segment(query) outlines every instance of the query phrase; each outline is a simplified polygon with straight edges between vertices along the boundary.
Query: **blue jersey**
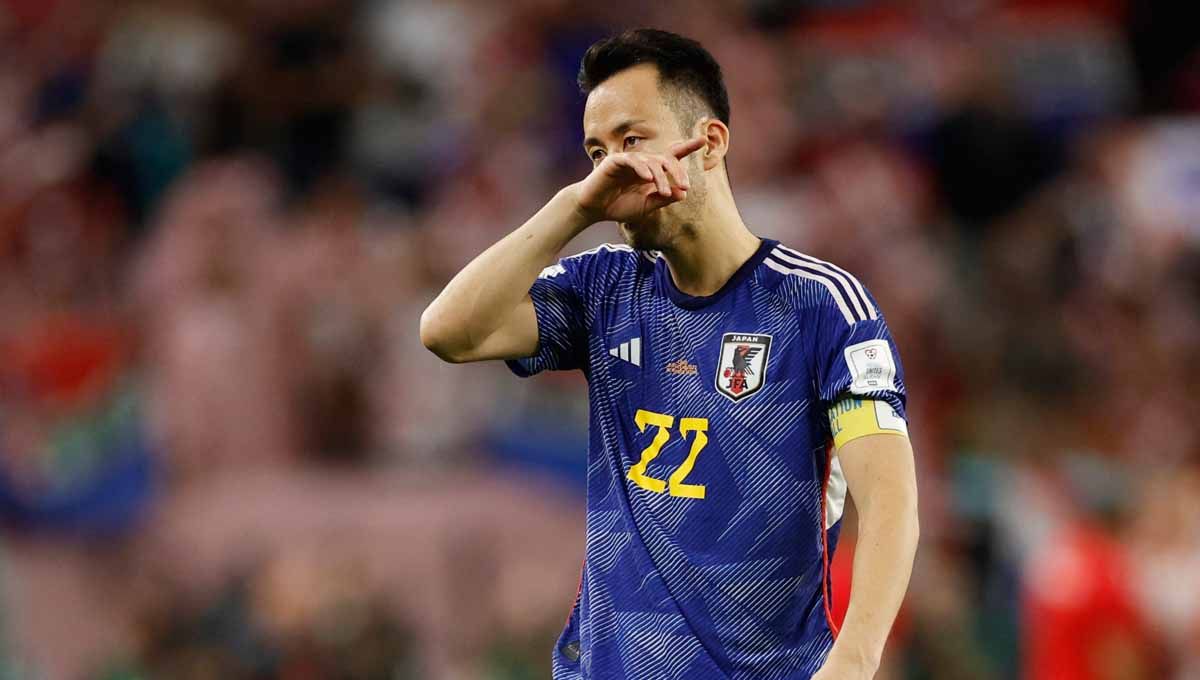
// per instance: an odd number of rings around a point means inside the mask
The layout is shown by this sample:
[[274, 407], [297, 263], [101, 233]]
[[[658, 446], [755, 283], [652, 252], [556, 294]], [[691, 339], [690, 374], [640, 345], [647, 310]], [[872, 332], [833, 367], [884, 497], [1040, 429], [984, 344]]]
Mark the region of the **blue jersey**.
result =
[[536, 356], [507, 363], [521, 377], [545, 370], [581, 369], [588, 379], [590, 407], [585, 558], [578, 597], [552, 657], [554, 679], [807, 679], [820, 667], [832, 643], [828, 562], [837, 541], [846, 485], [836, 458], [830, 455], [829, 408], [844, 394], [873, 399], [893, 417], [904, 418], [905, 390], [897, 351], [874, 300], [856, 278], [839, 268], [767, 240], [715, 295], [697, 298], [677, 290], [663, 257], [611, 244], [562, 260], [543, 271], [530, 290], [538, 321], [539, 347]]

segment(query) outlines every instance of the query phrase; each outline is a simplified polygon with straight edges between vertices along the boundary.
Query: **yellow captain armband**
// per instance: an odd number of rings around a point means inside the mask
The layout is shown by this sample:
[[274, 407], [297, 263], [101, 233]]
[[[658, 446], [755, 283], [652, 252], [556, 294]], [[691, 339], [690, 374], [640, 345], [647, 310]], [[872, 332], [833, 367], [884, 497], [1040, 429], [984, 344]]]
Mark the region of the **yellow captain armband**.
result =
[[846, 396], [835, 403], [827, 412], [835, 448], [839, 448], [854, 439], [873, 434], [894, 434], [907, 436], [907, 426], [905, 421], [887, 401], [850, 396]]

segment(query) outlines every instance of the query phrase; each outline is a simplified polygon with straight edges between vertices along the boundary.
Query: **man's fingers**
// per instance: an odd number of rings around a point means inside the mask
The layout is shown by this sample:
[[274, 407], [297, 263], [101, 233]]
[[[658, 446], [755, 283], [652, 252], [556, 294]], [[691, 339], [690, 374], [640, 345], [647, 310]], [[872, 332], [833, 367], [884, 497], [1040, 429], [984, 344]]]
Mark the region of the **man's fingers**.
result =
[[654, 180], [659, 193], [664, 196], [671, 196], [671, 189], [670, 182], [664, 169], [664, 163], [658, 162], [649, 162], [650, 168], [654, 175]]
[[672, 155], [663, 156], [635, 154], [610, 157], [616, 166], [633, 170], [642, 181], [652, 185], [657, 194], [667, 198], [679, 199], [676, 193], [690, 188], [690, 179], [686, 168]]
[[667, 170], [675, 185], [681, 189], [686, 190], [690, 188], [690, 181], [688, 173], [683, 164], [673, 157], [667, 156], [665, 165]]
[[623, 166], [632, 169], [642, 179], [647, 182], [656, 182], [655, 176], [648, 163], [638, 157], [625, 155], [627, 156], [613, 157], [613, 162], [619, 166]]
[[646, 198], [647, 204], [646, 212], [649, 213], [686, 198], [686, 191], [675, 187], [671, 196], [664, 196], [656, 191], [652, 191]]
[[678, 159], [682, 159], [706, 145], [706, 137], [702, 135], [694, 138], [673, 144], [669, 149], [670, 154]]

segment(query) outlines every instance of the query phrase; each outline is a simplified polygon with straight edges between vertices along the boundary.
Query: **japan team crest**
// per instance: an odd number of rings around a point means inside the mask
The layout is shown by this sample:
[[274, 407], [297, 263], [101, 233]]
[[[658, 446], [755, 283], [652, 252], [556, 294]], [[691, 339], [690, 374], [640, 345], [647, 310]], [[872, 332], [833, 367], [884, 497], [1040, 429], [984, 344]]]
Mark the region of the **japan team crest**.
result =
[[715, 383], [717, 390], [735, 402], [750, 396], [760, 390], [765, 382], [771, 339], [770, 335], [761, 334], [725, 333], [722, 338], [720, 358], [718, 362]]

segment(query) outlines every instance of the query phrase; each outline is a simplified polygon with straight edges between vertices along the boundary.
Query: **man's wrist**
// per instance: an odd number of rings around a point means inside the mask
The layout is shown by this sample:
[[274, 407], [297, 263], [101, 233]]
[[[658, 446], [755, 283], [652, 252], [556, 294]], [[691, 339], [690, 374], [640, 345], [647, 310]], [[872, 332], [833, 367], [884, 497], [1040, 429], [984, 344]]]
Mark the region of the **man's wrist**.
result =
[[580, 182], [566, 186], [559, 191], [554, 200], [560, 200], [570, 207], [571, 213], [571, 226], [574, 234], [576, 235], [602, 219], [584, 207], [580, 200]]
[[[842, 672], [847, 673], [847, 678], [859, 678], [868, 679], [873, 678], [880, 664], [879, 656], [871, 654], [844, 644], [840, 646], [836, 642], [829, 655], [826, 664], [839, 668]], [[843, 639], [838, 642], [848, 642]]]

